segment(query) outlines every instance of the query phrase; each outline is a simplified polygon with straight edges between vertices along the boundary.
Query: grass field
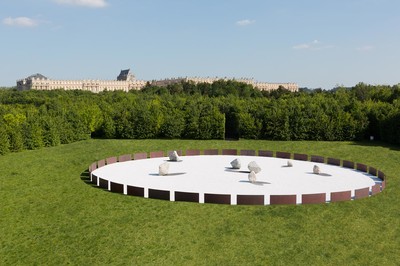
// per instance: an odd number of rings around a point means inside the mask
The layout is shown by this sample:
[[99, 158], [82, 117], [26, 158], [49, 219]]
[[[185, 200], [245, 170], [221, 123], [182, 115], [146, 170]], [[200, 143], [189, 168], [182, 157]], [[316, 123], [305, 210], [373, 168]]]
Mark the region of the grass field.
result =
[[[229, 141], [134, 140], [88, 140], [67, 145], [0, 156], [0, 265], [50, 265], [69, 264], [80, 265], [129, 264], [153, 265], [400, 265], [400, 189], [399, 185], [400, 149], [380, 143], [315, 142]], [[85, 183], [84, 173], [90, 163], [103, 158], [129, 153], [179, 149], [203, 149], [207, 148], [264, 149], [302, 153], [340, 158], [363, 163], [376, 167], [387, 175], [387, 188], [376, 196], [355, 201], [317, 205], [279, 206], [233, 206], [164, 201], [127, 196], [111, 193]]]

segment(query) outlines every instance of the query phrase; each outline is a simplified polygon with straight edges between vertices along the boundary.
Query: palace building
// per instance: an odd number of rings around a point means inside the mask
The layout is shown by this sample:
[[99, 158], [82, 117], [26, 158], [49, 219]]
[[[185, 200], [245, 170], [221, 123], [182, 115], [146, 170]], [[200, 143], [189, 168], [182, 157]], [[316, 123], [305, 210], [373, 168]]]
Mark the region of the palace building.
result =
[[175, 78], [160, 80], [147, 81], [141, 80], [137, 80], [129, 68], [121, 71], [116, 80], [56, 80], [50, 79], [38, 73], [17, 81], [17, 90], [23, 91], [24, 90], [53, 90], [57, 89], [72, 90], [81, 90], [90, 91], [96, 93], [104, 91], [114, 91], [119, 90], [127, 92], [131, 90], [139, 90], [146, 86], [146, 84], [150, 84], [154, 86], [167, 86], [173, 84], [184, 82], [194, 82], [195, 84], [202, 83], [212, 83], [219, 80], [233, 80], [249, 84], [262, 91], [268, 91], [275, 90], [281, 87], [293, 92], [298, 91], [298, 85], [295, 83], [274, 83], [258, 82], [253, 79], [231, 79], [214, 77], [216, 78], [205, 78], [195, 77]]
[[146, 85], [146, 81], [137, 80], [133, 74], [129, 70], [122, 70], [120, 74], [117, 78], [117, 80], [53, 80], [46, 77], [40, 74], [35, 74], [28, 77], [24, 79], [17, 81], [17, 90], [53, 90], [57, 89], [72, 90], [84, 90], [93, 92], [98, 93], [106, 90], [111, 91], [120, 90], [128, 92], [130, 90], [140, 90]]
[[238, 79], [232, 78], [233, 79], [226, 78], [213, 77], [215, 78], [206, 77], [208, 78], [194, 77], [186, 77], [184, 78], [176, 78], [160, 80], [156, 81], [152, 81], [151, 84], [157, 86], [166, 86], [177, 83], [184, 82], [194, 82], [195, 84], [202, 83], [207, 83], [211, 84], [219, 80], [225, 80], [223, 81], [233, 80], [239, 82], [245, 83], [253, 86], [253, 87], [262, 91], [267, 91], [276, 90], [281, 87], [286, 89], [292, 92], [297, 92], [299, 88], [296, 83], [276, 83], [258, 82], [253, 79], [249, 79], [245, 78]]

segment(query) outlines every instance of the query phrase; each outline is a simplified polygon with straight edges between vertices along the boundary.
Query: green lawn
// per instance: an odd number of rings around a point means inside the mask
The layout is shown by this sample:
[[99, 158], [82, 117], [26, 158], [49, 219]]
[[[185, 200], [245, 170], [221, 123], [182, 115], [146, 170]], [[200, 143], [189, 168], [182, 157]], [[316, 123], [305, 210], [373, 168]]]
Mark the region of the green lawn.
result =
[[[398, 265], [400, 261], [400, 191], [399, 184], [400, 148], [378, 143], [324, 142], [282, 142], [242, 140], [238, 141], [127, 140], [90, 140], [67, 145], [0, 156], [0, 265], [19, 265], [24, 264], [47, 265], [70, 264], [78, 265], [131, 264], [172, 265], [386, 265]], [[388, 178], [386, 191], [375, 196], [355, 201], [317, 205], [281, 206], [233, 206], [162, 201], [115, 194], [93, 187], [85, 182], [85, 172], [90, 163], [107, 157], [136, 152], [181, 149], [203, 149], [207, 148], [264, 149], [311, 154], [346, 159], [371, 165], [385, 172]]]

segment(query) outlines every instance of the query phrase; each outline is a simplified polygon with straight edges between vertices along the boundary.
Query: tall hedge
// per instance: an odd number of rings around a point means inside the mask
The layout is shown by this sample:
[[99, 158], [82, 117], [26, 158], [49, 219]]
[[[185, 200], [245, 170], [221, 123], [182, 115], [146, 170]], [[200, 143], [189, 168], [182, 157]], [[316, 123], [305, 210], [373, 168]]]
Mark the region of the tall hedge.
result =
[[164, 88], [148, 86], [142, 91], [132, 91], [127, 93], [123, 91], [95, 93], [80, 91], [32, 91], [0, 90], [0, 154], [27, 149], [36, 149], [45, 146], [55, 146], [93, 137], [134, 139], [157, 138], [214, 139], [235, 138], [282, 140], [330, 140], [334, 141], [367, 139], [371, 136], [392, 143], [400, 144], [400, 87], [359, 84], [351, 88], [337, 88], [331, 91], [317, 90], [313, 91], [303, 90], [293, 93], [281, 89], [268, 93], [259, 91], [248, 85], [233, 81], [219, 81], [213, 84], [182, 83]]

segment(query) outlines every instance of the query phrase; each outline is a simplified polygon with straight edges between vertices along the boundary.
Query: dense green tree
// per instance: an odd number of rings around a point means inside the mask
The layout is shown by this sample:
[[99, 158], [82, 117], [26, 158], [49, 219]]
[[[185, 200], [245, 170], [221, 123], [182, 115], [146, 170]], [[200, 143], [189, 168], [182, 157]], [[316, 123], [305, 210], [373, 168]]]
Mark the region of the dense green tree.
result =
[[382, 122], [381, 120], [381, 135], [383, 140], [392, 143], [396, 144], [400, 144], [400, 99], [396, 99], [393, 103], [393, 107], [390, 112], [387, 116]]
[[176, 109], [169, 109], [165, 115], [163, 124], [161, 126], [160, 131], [161, 137], [174, 139], [179, 138], [183, 135], [183, 132], [185, 128], [185, 121], [184, 112], [180, 110]]
[[47, 147], [56, 146], [61, 144], [60, 135], [55, 118], [48, 116], [43, 116], [42, 119], [41, 117], [42, 121], [41, 123], [43, 127], [43, 144]]
[[199, 137], [199, 123], [201, 108], [200, 110], [201, 99], [199, 98], [195, 99], [191, 98], [186, 103], [183, 108], [184, 115], [185, 119], [185, 128], [183, 133], [183, 137], [189, 139], [198, 139]]
[[317, 90], [303, 90], [294, 94], [282, 88], [271, 92], [261, 92], [248, 84], [235, 81], [220, 80], [212, 84], [204, 83], [184, 82], [164, 87], [147, 85], [142, 91], [109, 91], [96, 94], [84, 91], [34, 91], [0, 90], [0, 124], [1, 128], [0, 145], [0, 153], [51, 146], [68, 143], [92, 137], [111, 138], [178, 138], [201, 139], [230, 138], [256, 138], [276, 140], [344, 140], [367, 139], [371, 136], [393, 143], [399, 143], [400, 86], [372, 85], [360, 83], [351, 88], [339, 87], [331, 91]]
[[4, 155], [8, 153], [10, 150], [10, 142], [8, 134], [5, 128], [5, 126], [0, 123], [0, 155]]
[[4, 123], [5, 127], [8, 137], [10, 146], [10, 150], [14, 152], [21, 151], [24, 149], [24, 143], [22, 130], [23, 124], [24, 124], [26, 120], [26, 116], [22, 114], [19, 113], [13, 114], [10, 113], [3, 116]]
[[280, 140], [290, 140], [290, 129], [289, 118], [288, 114], [284, 110], [284, 108], [278, 108], [283, 102], [278, 103], [273, 101], [268, 107], [264, 115], [263, 122], [263, 139]]
[[199, 125], [198, 138], [201, 139], [223, 139], [225, 131], [225, 116], [215, 107], [206, 102], [201, 109], [199, 121]]
[[97, 137], [102, 137], [108, 139], [116, 138], [117, 134], [116, 133], [116, 127], [115, 122], [112, 117], [108, 114], [104, 114], [102, 120], [103, 122], [100, 127], [93, 135]]
[[40, 148], [44, 147], [43, 136], [43, 129], [41, 124], [40, 123], [39, 118], [35, 117], [36, 118], [29, 118], [23, 125], [23, 129], [24, 145], [26, 149], [31, 149], [31, 150]]
[[243, 112], [239, 114], [239, 122], [240, 128], [239, 126], [240, 136], [241, 138], [250, 139], [258, 139], [261, 128], [261, 124], [249, 113], [247, 112]]

